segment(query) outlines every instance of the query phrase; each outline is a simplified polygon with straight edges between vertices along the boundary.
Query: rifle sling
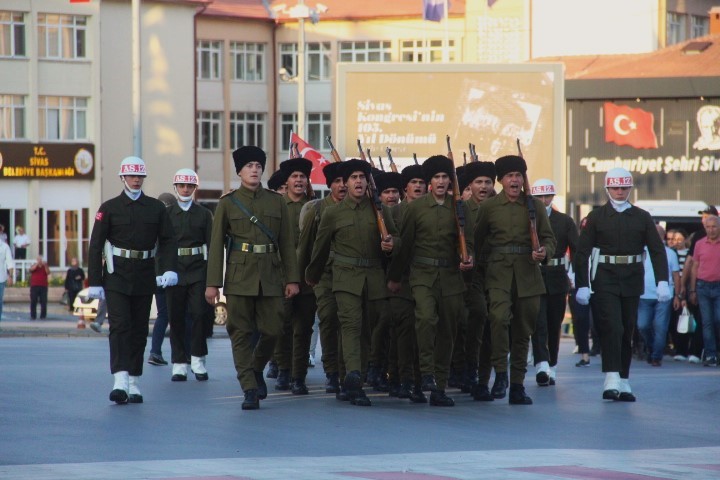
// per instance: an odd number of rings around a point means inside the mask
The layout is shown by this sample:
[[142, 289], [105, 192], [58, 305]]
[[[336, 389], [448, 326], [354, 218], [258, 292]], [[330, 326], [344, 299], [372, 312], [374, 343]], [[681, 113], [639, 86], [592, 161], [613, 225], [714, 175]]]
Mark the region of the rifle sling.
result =
[[250, 221], [260, 229], [271, 241], [273, 245], [275, 245], [276, 249], [278, 248], [277, 239], [272, 231], [265, 225], [244, 206], [244, 204], [237, 199], [232, 195], [230, 196], [231, 201], [245, 214], [249, 217]]

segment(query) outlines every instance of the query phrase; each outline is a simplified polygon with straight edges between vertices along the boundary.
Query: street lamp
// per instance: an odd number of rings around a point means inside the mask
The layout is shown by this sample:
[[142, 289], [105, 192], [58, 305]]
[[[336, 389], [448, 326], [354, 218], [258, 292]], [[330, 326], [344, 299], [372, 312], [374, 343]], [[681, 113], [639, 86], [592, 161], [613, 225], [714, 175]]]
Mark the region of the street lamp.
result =
[[[298, 19], [298, 46], [297, 71], [294, 78], [297, 83], [298, 87], [297, 122], [297, 133], [301, 138], [305, 138], [305, 90], [305, 20], [310, 19], [311, 23], [315, 24], [319, 22], [319, 15], [328, 11], [328, 7], [322, 4], [317, 4], [315, 9], [306, 6], [303, 0], [298, 0], [297, 4], [289, 8], [284, 4], [278, 4], [272, 8], [274, 14], [286, 14], [291, 18]], [[292, 80], [286, 69], [282, 68], [279, 71], [280, 78], [284, 81]]]

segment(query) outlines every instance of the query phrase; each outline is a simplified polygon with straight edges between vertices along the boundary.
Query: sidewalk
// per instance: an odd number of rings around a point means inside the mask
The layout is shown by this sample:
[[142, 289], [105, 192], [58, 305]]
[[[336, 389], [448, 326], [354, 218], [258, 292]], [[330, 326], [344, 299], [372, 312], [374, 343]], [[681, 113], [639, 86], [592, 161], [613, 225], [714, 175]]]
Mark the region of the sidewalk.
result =
[[[0, 337], [106, 337], [108, 332], [108, 325], [107, 320], [103, 325], [102, 333], [97, 333], [90, 329], [87, 322], [85, 322], [86, 328], [78, 328], [78, 318], [69, 313], [66, 306], [49, 300], [47, 310], [47, 319], [31, 320], [29, 302], [4, 302], [3, 307], [3, 313], [0, 322]], [[227, 338], [227, 332], [224, 326], [215, 325], [213, 332], [213, 338]], [[153, 335], [152, 330], [155, 318], [150, 318], [149, 336]], [[38, 305], [38, 316], [40, 309]]]

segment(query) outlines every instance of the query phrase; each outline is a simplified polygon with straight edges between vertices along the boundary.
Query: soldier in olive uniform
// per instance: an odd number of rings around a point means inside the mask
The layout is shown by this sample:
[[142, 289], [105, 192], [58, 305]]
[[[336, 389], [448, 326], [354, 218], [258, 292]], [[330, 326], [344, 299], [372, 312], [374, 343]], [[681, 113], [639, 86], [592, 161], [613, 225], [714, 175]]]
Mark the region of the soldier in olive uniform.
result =
[[[278, 365], [279, 370], [275, 390], [286, 390], [291, 388], [290, 383], [291, 373], [293, 378], [292, 393], [296, 395], [304, 395], [309, 393], [305, 383], [308, 367], [308, 355], [316, 309], [316, 302], [312, 287], [306, 284], [301, 284], [300, 293], [292, 298], [285, 301], [285, 313], [283, 333], [278, 339], [274, 353], [274, 358]], [[287, 206], [293, 231], [294, 245], [297, 249], [300, 236], [300, 214], [303, 207], [309, 200], [306, 193], [310, 174], [312, 170], [312, 161], [302, 158], [294, 158], [283, 161], [280, 165], [280, 169], [286, 178], [287, 190], [283, 196]]]
[[[390, 344], [390, 329], [392, 322], [392, 317], [390, 305], [383, 301], [376, 305], [378, 310], [372, 312], [370, 353], [367, 377], [367, 383], [373, 386], [375, 391], [388, 391], [392, 389], [395, 393], [399, 388], [399, 382], [394, 373], [395, 368], [390, 368], [389, 352]], [[381, 172], [374, 175], [374, 178], [381, 202], [387, 207], [392, 208], [401, 200], [402, 178], [399, 173], [391, 172]]]
[[552, 257], [555, 250], [555, 241], [544, 206], [538, 199], [531, 199], [537, 214], [536, 220], [539, 249], [535, 252], [532, 247], [526, 192], [522, 192], [527, 165], [522, 157], [510, 155], [499, 158], [495, 163], [497, 176], [504, 188], [501, 192], [481, 204], [478, 213], [475, 235], [479, 252], [486, 248], [490, 250], [485, 280], [488, 297], [488, 310], [492, 339], [492, 361], [495, 371], [495, 381], [491, 391], [494, 398], [500, 399], [505, 397], [508, 385], [507, 362], [510, 328], [512, 335], [512, 344], [510, 350], [510, 388], [509, 403], [528, 405], [533, 402], [526, 394], [523, 384], [526, 371], [529, 340], [534, 330], [539, 307], [540, 295], [546, 293], [538, 263], [548, 256]]
[[[187, 381], [187, 358], [190, 354], [191, 368], [197, 380], [202, 381], [209, 380], [205, 360], [208, 352], [205, 327], [207, 308], [204, 296], [207, 271], [207, 249], [210, 242], [212, 225], [212, 215], [209, 210], [193, 201], [193, 195], [200, 182], [196, 172], [190, 169], [181, 169], [174, 174], [173, 182], [177, 200], [167, 209], [178, 244], [178, 285], [166, 288], [166, 296], [169, 318], [173, 368], [171, 381]], [[190, 352], [186, 351], [185, 341], [187, 328], [191, 328]], [[192, 320], [191, 327], [186, 325], [186, 314], [189, 310]]]
[[459, 236], [456, 221], [456, 205], [450, 190], [455, 167], [450, 159], [440, 154], [427, 159], [422, 165], [424, 178], [431, 188], [432, 192], [409, 204], [403, 219], [400, 251], [393, 257], [388, 274], [388, 287], [394, 294], [400, 291], [402, 274], [407, 265], [411, 264], [409, 280], [415, 304], [416, 329], [423, 390], [431, 391], [430, 404], [434, 406], [454, 406], [454, 400], [445, 394], [458, 320], [464, 313], [463, 295], [466, 289], [461, 272], [471, 270], [473, 266], [471, 227], [472, 223], [464, 203], [468, 245], [468, 257], [464, 259], [458, 255]]
[[[372, 201], [367, 195], [368, 177], [370, 173], [369, 163], [353, 159], [342, 163], [343, 178], [347, 187], [347, 197], [338, 204], [327, 208], [322, 216], [311, 258], [305, 273], [307, 284], [317, 285], [327, 264], [331, 247], [334, 252], [333, 261], [333, 289], [338, 307], [338, 315], [344, 360], [348, 372], [343, 381], [351, 403], [368, 407], [371, 403], [362, 388], [361, 371], [366, 364], [366, 349], [362, 345], [370, 340], [364, 337], [363, 332], [367, 327], [369, 303], [385, 299], [388, 295], [384, 284], [383, 257], [393, 250], [393, 239], [390, 234], [384, 239], [379, 238], [376, 215]], [[391, 222], [388, 229], [391, 234], [393, 230]]]
[[[407, 399], [414, 403], [426, 403], [427, 399], [422, 391], [421, 384], [422, 380], [420, 369], [415, 326], [415, 304], [410, 286], [409, 277], [410, 268], [406, 268], [402, 274], [400, 290], [389, 298], [392, 315], [392, 327], [395, 332], [391, 337], [396, 343], [398, 373], [400, 380], [400, 389], [398, 393], [398, 398]], [[391, 210], [395, 225], [398, 230], [402, 229], [403, 219], [410, 203], [419, 199], [427, 193], [427, 185], [425, 181], [421, 165], [410, 165], [402, 170], [404, 197], [403, 201]]]
[[567, 270], [568, 263], [565, 254], [569, 251], [571, 261], [576, 252], [578, 237], [577, 227], [571, 217], [552, 208], [552, 202], [556, 193], [555, 183], [548, 179], [540, 179], [535, 182], [531, 189], [532, 195], [544, 203], [557, 244], [554, 257], [546, 259], [540, 266], [547, 293], [541, 296], [539, 313], [532, 339], [533, 356], [536, 369], [536, 383], [541, 386], [555, 385], [557, 364], [562, 323], [564, 319], [567, 305], [567, 296], [570, 286]]
[[[146, 196], [141, 189], [147, 171], [144, 161], [137, 157], [127, 157], [121, 163], [119, 175], [124, 183], [124, 190], [120, 195], [103, 203], [96, 214], [89, 246], [89, 296], [93, 298], [106, 299], [108, 308], [110, 356], [110, 365], [115, 381], [109, 400], [119, 404], [144, 402], [137, 383], [143, 371], [143, 357], [148, 335], [151, 303], [157, 286], [169, 287], [177, 283], [177, 244], [172, 226], [164, 204], [157, 199]], [[159, 270], [165, 272], [156, 279], [155, 260], [157, 254]]]
[[[464, 347], [466, 375], [463, 389], [472, 393], [474, 399], [484, 401], [492, 401], [493, 397], [489, 393], [488, 384], [491, 371], [491, 357], [489, 331], [487, 324], [487, 300], [485, 294], [485, 274], [487, 266], [488, 252], [482, 251], [476, 255], [475, 270], [465, 275], [468, 289], [465, 295], [465, 302], [468, 313], [467, 335]], [[480, 204], [492, 196], [496, 175], [494, 162], [471, 162], [465, 167], [464, 174], [471, 196], [466, 202], [471, 218], [476, 219]]]
[[[326, 376], [326, 393], [340, 394], [340, 377], [342, 360], [339, 356], [339, 321], [337, 315], [338, 308], [332, 288], [332, 245], [331, 253], [318, 283], [314, 288], [316, 299], [319, 322], [319, 335], [321, 344], [323, 368]], [[330, 194], [323, 199], [316, 199], [304, 205], [300, 215], [301, 232], [298, 248], [298, 258], [299, 270], [303, 273], [309, 263], [321, 218], [327, 208], [341, 202], [345, 197], [347, 193], [341, 170], [342, 164], [337, 161], [324, 166], [323, 171]]]
[[267, 182], [268, 188], [273, 191], [282, 195], [284, 195], [287, 191], [287, 184], [288, 176], [287, 172], [283, 171], [282, 169], [278, 169], [271, 175]]
[[[266, 154], [256, 146], [243, 146], [232, 153], [235, 167], [241, 181], [241, 187], [221, 197], [215, 213], [209, 251], [206, 295], [206, 302], [214, 305], [219, 297], [219, 287], [223, 286], [228, 308], [227, 330], [231, 341], [237, 377], [245, 394], [242, 409], [259, 409], [259, 401], [268, 395], [262, 372], [273, 351], [277, 336], [282, 332], [284, 306], [283, 298], [291, 298], [299, 292], [299, 275], [290, 215], [283, 197], [262, 187], [261, 178], [266, 161]], [[254, 349], [251, 340], [256, 330], [261, 335]], [[227, 265], [223, 281], [223, 267], [225, 254]]]
[[650, 254], [655, 278], [658, 283], [657, 292], [659, 302], [672, 300], [672, 295], [668, 282], [669, 276], [665, 248], [649, 213], [630, 204], [628, 200], [633, 184], [632, 174], [622, 168], [612, 168], [605, 175], [605, 185], [609, 200], [604, 206], [590, 212], [582, 223], [578, 247], [574, 262], [577, 288], [576, 299], [580, 305], [591, 304], [593, 319], [599, 330], [602, 354], [602, 369], [606, 374], [602, 399], [631, 402], [636, 400], [628, 380], [632, 354], [632, 339], [637, 320], [639, 299], [644, 290], [643, 250], [646, 245]]

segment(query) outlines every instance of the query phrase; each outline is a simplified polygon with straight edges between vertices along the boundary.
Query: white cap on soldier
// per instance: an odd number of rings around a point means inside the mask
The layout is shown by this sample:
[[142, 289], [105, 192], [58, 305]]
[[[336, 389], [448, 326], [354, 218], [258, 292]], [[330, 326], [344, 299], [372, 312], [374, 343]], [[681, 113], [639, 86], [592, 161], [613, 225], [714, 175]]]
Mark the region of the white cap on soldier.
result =
[[623, 168], [617, 167], [611, 169], [606, 173], [605, 180], [605, 188], [614, 187], [633, 187], [633, 178], [630, 172]]
[[551, 180], [547, 179], [540, 179], [533, 183], [531, 190], [531, 195], [535, 196], [556, 195], [556, 186]]
[[177, 171], [174, 176], [173, 181], [173, 185], [180, 184], [189, 184], [199, 186], [199, 178], [197, 174], [193, 169], [184, 168]]
[[147, 176], [145, 162], [141, 158], [134, 156], [128, 156], [121, 161], [120, 167], [118, 175], [121, 176]]

